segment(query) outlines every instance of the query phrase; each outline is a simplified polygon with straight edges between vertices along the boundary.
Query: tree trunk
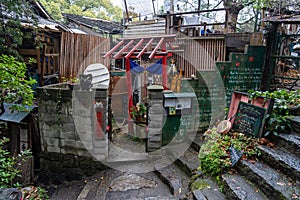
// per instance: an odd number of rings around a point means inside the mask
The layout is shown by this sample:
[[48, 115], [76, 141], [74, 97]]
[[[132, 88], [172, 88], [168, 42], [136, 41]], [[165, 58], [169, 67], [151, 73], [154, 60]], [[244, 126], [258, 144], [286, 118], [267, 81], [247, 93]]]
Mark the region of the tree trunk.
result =
[[224, 0], [224, 7], [229, 9], [228, 12], [228, 17], [227, 21], [228, 29], [229, 34], [231, 32], [236, 32], [237, 21], [239, 12], [244, 8], [244, 7], [245, 6], [240, 3], [235, 2], [234, 0]]
[[227, 21], [228, 27], [228, 33], [236, 32], [236, 28], [237, 24], [238, 13], [234, 12], [233, 12], [230, 10], [229, 9], [228, 16], [228, 23]]

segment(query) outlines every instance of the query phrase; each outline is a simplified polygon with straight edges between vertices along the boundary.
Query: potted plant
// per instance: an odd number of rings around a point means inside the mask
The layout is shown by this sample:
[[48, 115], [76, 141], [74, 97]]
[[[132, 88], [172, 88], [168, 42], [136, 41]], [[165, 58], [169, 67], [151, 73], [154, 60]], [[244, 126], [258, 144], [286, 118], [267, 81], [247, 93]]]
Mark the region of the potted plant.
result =
[[69, 89], [73, 90], [74, 86], [77, 87], [75, 86], [79, 86], [79, 79], [73, 76], [72, 76], [69, 78], [63, 77], [61, 78], [62, 82], [66, 82], [69, 88]]
[[145, 117], [147, 109], [146, 106], [142, 103], [137, 103], [137, 104], [132, 106], [130, 109], [130, 115], [132, 119], [136, 122], [145, 122], [146, 116]]

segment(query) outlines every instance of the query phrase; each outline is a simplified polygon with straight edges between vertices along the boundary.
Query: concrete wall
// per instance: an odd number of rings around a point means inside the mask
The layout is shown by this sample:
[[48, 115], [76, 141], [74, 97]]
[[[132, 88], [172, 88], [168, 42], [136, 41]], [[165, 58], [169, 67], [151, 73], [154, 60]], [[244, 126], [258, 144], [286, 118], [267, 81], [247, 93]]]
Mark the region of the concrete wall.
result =
[[[62, 174], [67, 179], [77, 179], [86, 174], [91, 174], [96, 171], [106, 168], [99, 160], [105, 161], [107, 154], [107, 146], [108, 140], [105, 131], [106, 124], [107, 96], [107, 90], [102, 90], [92, 91], [70, 90], [66, 84], [58, 84], [56, 85], [48, 86], [38, 89], [39, 123], [42, 151], [40, 155], [40, 167], [42, 171]], [[100, 129], [98, 121], [102, 122]], [[101, 113], [97, 115], [97, 111]]]

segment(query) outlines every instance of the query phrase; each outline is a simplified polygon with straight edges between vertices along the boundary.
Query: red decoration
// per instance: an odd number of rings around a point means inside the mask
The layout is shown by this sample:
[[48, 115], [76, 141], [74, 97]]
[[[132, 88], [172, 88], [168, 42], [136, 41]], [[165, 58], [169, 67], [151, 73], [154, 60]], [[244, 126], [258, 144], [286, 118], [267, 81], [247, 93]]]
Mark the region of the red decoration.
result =
[[254, 57], [252, 56], [249, 57], [249, 62], [253, 62], [254, 61]]

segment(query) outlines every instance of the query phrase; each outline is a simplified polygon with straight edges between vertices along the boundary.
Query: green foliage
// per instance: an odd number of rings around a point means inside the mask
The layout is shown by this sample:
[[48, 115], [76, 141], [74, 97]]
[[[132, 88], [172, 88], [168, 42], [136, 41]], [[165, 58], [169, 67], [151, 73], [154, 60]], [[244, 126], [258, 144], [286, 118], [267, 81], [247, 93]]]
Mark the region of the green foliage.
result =
[[147, 109], [145, 105], [141, 103], [139, 103], [135, 106], [132, 106], [130, 109], [130, 114], [134, 120], [135, 119], [136, 119], [137, 116], [144, 116], [142, 115], [146, 114]]
[[45, 200], [49, 199], [49, 196], [47, 195], [47, 191], [44, 189], [40, 187], [36, 187], [32, 186], [31, 187], [23, 189], [22, 192], [24, 198], [22, 199], [27, 200]]
[[289, 132], [291, 129], [290, 120], [292, 117], [290, 114], [290, 109], [291, 107], [295, 107], [300, 105], [300, 91], [293, 91], [280, 90], [272, 92], [249, 91], [250, 97], [251, 98], [255, 98], [259, 96], [270, 98], [274, 99], [274, 105], [272, 110], [270, 114], [267, 115], [266, 120], [267, 123], [265, 129], [265, 136], [267, 136], [271, 134], [276, 136], [281, 132]]
[[8, 188], [13, 186], [17, 186], [20, 184], [14, 183], [13, 184], [13, 180], [17, 177], [20, 176], [20, 172], [21, 172], [19, 168], [22, 162], [26, 160], [31, 154], [29, 150], [23, 151], [15, 157], [11, 156], [9, 151], [7, 151], [4, 147], [6, 143], [7, 145], [8, 140], [7, 138], [4, 138], [0, 139], [0, 188]]
[[[2, 54], [11, 55], [17, 57], [20, 61], [21, 57], [16, 49], [22, 44], [22, 40], [26, 35], [21, 30], [21, 20], [35, 24], [36, 24], [36, 19], [28, 1], [26, 0], [2, 0], [0, 6], [1, 10], [0, 19], [0, 55]], [[13, 14], [8, 14], [9, 13], [15, 13]]]
[[206, 139], [206, 143], [202, 145], [198, 156], [200, 160], [200, 169], [202, 172], [218, 178], [222, 174], [230, 170], [231, 166], [231, 163], [229, 149], [232, 145], [238, 150], [243, 151], [243, 158], [255, 159], [256, 157], [260, 155], [260, 151], [256, 148], [258, 144], [258, 140], [254, 138], [250, 138], [245, 135], [241, 133], [235, 133], [221, 134], [217, 133], [216, 128], [211, 129], [213, 130], [207, 130], [205, 133]]
[[40, 2], [46, 9], [54, 19], [58, 20], [62, 20], [62, 13], [76, 14], [79, 15], [95, 18], [101, 18], [101, 19], [117, 21], [121, 21], [122, 17], [122, 10], [119, 6], [114, 6], [110, 0], [79, 0], [75, 1], [61, 0], [39, 0]]
[[2, 102], [4, 101], [9, 103], [13, 103], [17, 102], [23, 105], [32, 105], [33, 103], [34, 95], [33, 91], [31, 87], [36, 81], [32, 79], [26, 79], [26, 64], [22, 62], [18, 61], [12, 56], [2, 55], [0, 58], [0, 90], [1, 88], [3, 93], [0, 97], [0, 101]]

